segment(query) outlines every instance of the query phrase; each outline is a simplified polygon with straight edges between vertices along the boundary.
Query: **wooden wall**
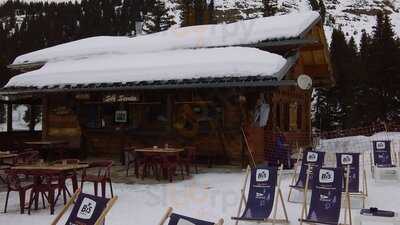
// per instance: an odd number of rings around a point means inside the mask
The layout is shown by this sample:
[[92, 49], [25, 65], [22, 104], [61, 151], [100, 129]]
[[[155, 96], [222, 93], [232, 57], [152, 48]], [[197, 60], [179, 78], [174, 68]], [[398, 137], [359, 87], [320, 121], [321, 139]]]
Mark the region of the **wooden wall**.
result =
[[43, 109], [44, 113], [43, 122], [44, 126], [42, 135], [44, 140], [64, 140], [68, 141], [68, 148], [80, 148], [81, 142], [82, 133], [78, 118], [75, 112], [74, 103], [67, 95], [60, 95], [49, 97], [44, 98], [44, 107]]

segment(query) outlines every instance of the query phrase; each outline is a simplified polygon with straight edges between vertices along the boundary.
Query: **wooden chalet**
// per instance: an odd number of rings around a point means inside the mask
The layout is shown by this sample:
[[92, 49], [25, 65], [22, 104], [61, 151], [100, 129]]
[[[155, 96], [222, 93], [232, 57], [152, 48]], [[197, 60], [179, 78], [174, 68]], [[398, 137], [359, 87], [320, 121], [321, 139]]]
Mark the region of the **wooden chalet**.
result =
[[[231, 37], [242, 33], [231, 33], [221, 39], [218, 28], [226, 25], [213, 25], [181, 28], [173, 31], [175, 36], [153, 34], [130, 38], [96, 37], [73, 42], [45, 49], [18, 57], [9, 68], [23, 73], [12, 78], [8, 84], [0, 90], [2, 102], [10, 107], [14, 104], [40, 105], [42, 112], [42, 131], [36, 131], [32, 125], [29, 130], [22, 133], [11, 129], [12, 123], [9, 119], [7, 132], [2, 132], [0, 141], [4, 143], [16, 136], [20, 142], [28, 139], [69, 140], [69, 147], [87, 155], [120, 155], [123, 146], [131, 145], [139, 147], [161, 146], [165, 144], [196, 147], [199, 158], [211, 158], [223, 163], [245, 163], [248, 158], [242, 127], [245, 131], [246, 136], [258, 162], [272, 161], [278, 153], [275, 149], [275, 138], [277, 133], [282, 133], [292, 147], [311, 144], [311, 98], [312, 90], [302, 90], [296, 85], [298, 76], [305, 74], [312, 78], [313, 88], [333, 85], [334, 81], [332, 75], [327, 44], [321, 19], [316, 12], [302, 14], [292, 14], [254, 20], [254, 27], [248, 31], [246, 39]], [[150, 54], [172, 50], [182, 49], [182, 54], [186, 51], [221, 49], [228, 52], [226, 47], [233, 48], [240, 47], [264, 52], [284, 59], [285, 63], [269, 75], [256, 75], [249, 62], [250, 75], [177, 77], [160, 73], [160, 79], [142, 77], [129, 80], [129, 76], [124, 76], [124, 81], [102, 80], [108, 74], [102, 74], [101, 69], [110, 70], [120, 57], [126, 58], [136, 53], [146, 58]], [[266, 127], [259, 127], [254, 123], [257, 107], [263, 100], [271, 107]], [[117, 55], [115, 59], [102, 59], [101, 63], [87, 64], [94, 57], [105, 57], [109, 55]], [[210, 64], [210, 68], [200, 66], [195, 72], [214, 71], [218, 65]], [[98, 75], [100, 81], [86, 79], [85, 70]], [[179, 64], [167, 64], [168, 68], [183, 70]], [[78, 69], [82, 77], [82, 82], [72, 81], [68, 83], [68, 79], [80, 81], [76, 76]], [[69, 60], [80, 61], [82, 67], [77, 66]], [[275, 66], [266, 62], [266, 67]], [[208, 35], [206, 29], [213, 29]], [[55, 74], [55, 78], [51, 80], [51, 74]], [[193, 58], [196, 63], [201, 59]], [[192, 32], [197, 32], [191, 39]], [[9, 109], [9, 117], [13, 116]], [[223, 69], [224, 61], [220, 63]], [[158, 63], [156, 58], [153, 65]]]

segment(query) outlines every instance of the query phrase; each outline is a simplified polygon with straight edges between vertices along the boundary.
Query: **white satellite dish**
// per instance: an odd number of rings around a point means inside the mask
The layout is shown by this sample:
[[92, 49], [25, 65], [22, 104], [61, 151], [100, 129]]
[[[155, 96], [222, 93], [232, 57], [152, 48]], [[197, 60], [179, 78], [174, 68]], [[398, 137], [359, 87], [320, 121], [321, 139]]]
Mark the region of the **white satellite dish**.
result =
[[308, 90], [312, 88], [312, 80], [310, 76], [303, 74], [301, 75], [297, 78], [297, 83], [300, 88], [304, 90]]

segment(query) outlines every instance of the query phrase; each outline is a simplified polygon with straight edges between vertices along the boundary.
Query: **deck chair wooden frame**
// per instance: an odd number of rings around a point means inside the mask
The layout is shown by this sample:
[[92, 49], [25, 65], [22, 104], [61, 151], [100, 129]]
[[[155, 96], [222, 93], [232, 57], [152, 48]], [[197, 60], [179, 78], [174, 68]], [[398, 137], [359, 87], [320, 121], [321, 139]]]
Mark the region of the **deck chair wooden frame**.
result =
[[[345, 212], [344, 219], [344, 223], [340, 223], [337, 225], [352, 225], [352, 220], [351, 205], [350, 196], [348, 191], [350, 170], [349, 166], [347, 166], [347, 171], [345, 175], [345, 191], [343, 194], [345, 197], [346, 205], [344, 211]], [[313, 225], [317, 224], [319, 223], [314, 222], [310, 222], [306, 221], [306, 219], [308, 214], [307, 205], [307, 191], [304, 192], [304, 197], [302, 205], [301, 216], [302, 217], [298, 220], [300, 221], [300, 225], [303, 225], [303, 223]], [[305, 187], [304, 189], [306, 190], [308, 189], [309, 181], [309, 176], [311, 171], [310, 165], [307, 170], [307, 175]], [[321, 223], [319, 224], [324, 224], [325, 223]]]
[[[72, 204], [74, 204], [75, 201], [78, 197], [81, 192], [81, 189], [78, 189], [71, 197], [70, 199], [60, 212], [54, 219], [51, 224], [52, 225], [57, 225], [57, 224], [67, 211]], [[118, 197], [116, 196], [112, 197], [107, 204], [106, 208], [105, 208], [100, 216], [97, 220], [95, 224], [96, 225], [101, 225], [104, 220], [106, 216], [114, 205], [118, 199]]]
[[[395, 171], [397, 174], [398, 179], [400, 176], [400, 152], [396, 153], [396, 151], [390, 145], [390, 153], [392, 160], [391, 164], [395, 166], [393, 167], [378, 167], [375, 165], [374, 148], [374, 146], [370, 152], [370, 166], [371, 174], [373, 179], [376, 179], [376, 172], [377, 170], [384, 171]], [[392, 140], [391, 143], [392, 145]]]
[[[283, 197], [282, 191], [280, 187], [281, 183], [281, 176], [283, 169], [283, 165], [281, 165], [278, 170], [277, 179], [277, 183], [275, 193], [274, 203], [273, 210], [273, 217], [272, 219], [258, 220], [248, 220], [242, 219], [242, 221], [250, 222], [263, 223], [269, 223], [273, 225], [276, 224], [289, 224], [289, 222], [286, 208], [285, 203]], [[237, 218], [239, 217], [242, 212], [243, 206], [245, 206], [247, 202], [246, 196], [245, 194], [248, 181], [250, 173], [251, 173], [251, 168], [249, 165], [246, 170], [246, 174], [243, 186], [240, 192], [241, 192], [241, 196], [238, 210], [237, 214]], [[279, 198], [282, 205], [282, 209], [284, 214], [285, 219], [277, 219], [278, 199]], [[239, 225], [238, 224], [240, 220], [235, 220], [235, 225]]]
[[[159, 223], [159, 225], [164, 225], [167, 220], [171, 215], [173, 212], [173, 208], [171, 207], [169, 207]], [[221, 217], [217, 223], [214, 224], [216, 225], [223, 225], [224, 221]]]
[[[302, 164], [301, 161], [302, 161], [303, 153], [303, 149], [300, 148], [298, 151], [298, 154], [295, 165], [295, 172], [293, 176], [292, 177], [289, 187], [289, 192], [288, 196], [287, 201], [291, 203], [297, 203], [299, 202], [292, 201], [291, 198], [293, 190], [294, 189], [295, 189], [303, 193], [304, 195], [304, 188], [298, 188], [294, 187], [299, 177], [300, 172]], [[309, 166], [311, 165], [309, 164], [305, 164]], [[296, 171], [299, 170], [299, 172]]]
[[350, 197], [358, 197], [362, 199], [362, 207], [365, 208], [365, 202], [368, 197], [368, 187], [366, 171], [365, 164], [365, 155], [364, 153], [360, 153], [360, 155], [362, 162], [362, 169], [359, 171], [362, 171], [361, 180], [361, 188], [360, 192], [349, 192]]

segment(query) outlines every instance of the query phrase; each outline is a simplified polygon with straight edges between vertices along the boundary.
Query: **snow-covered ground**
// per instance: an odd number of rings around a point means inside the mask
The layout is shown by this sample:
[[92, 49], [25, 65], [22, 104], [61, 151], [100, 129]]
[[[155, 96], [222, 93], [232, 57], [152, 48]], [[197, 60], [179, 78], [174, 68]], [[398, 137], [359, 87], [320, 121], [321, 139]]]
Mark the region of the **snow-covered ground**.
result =
[[[239, 201], [239, 193], [244, 177], [244, 172], [226, 170], [228, 171], [217, 173], [203, 173], [195, 175], [192, 179], [166, 184], [138, 185], [114, 184], [115, 192], [119, 197], [119, 199], [107, 218], [106, 225], [153, 225], [157, 224], [164, 213], [167, 207], [172, 206], [176, 212], [187, 215], [212, 221], [215, 221], [221, 217], [225, 220], [225, 224], [231, 224], [235, 223], [229, 218], [236, 214]], [[400, 211], [400, 187], [399, 183], [393, 183], [375, 184], [368, 175], [369, 190], [368, 207], [373, 206], [384, 209]], [[49, 214], [49, 209], [43, 210], [35, 211], [30, 215], [20, 215], [18, 209], [18, 197], [13, 193], [9, 202], [9, 212], [6, 214], [0, 213], [0, 224], [25, 225], [40, 225], [49, 224], [54, 217]], [[291, 224], [299, 224], [298, 219], [301, 209], [301, 204], [287, 203], [288, 187], [290, 180], [290, 175], [284, 175], [282, 185], [283, 192]], [[5, 196], [5, 192], [0, 193], [0, 202], [4, 204]], [[85, 190], [92, 193], [92, 185], [87, 185]], [[353, 215], [359, 215], [359, 209], [353, 209]], [[56, 214], [60, 211], [62, 206], [58, 205], [56, 209]], [[251, 224], [243, 222], [240, 224]]]

